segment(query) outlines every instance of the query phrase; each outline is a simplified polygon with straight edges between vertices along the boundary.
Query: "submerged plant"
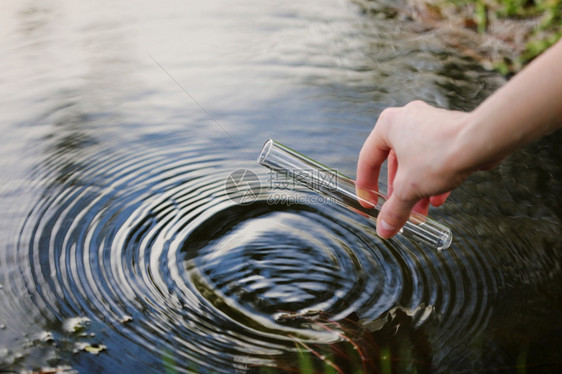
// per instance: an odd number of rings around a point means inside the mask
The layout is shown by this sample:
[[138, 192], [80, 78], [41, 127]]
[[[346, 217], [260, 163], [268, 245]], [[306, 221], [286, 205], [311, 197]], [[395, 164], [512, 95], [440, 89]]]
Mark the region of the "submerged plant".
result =
[[[311, 320], [305, 319], [301, 321], [301, 327], [333, 333], [340, 339], [334, 343], [317, 343], [306, 341], [302, 338], [291, 335], [296, 347], [296, 352], [277, 359], [276, 367], [255, 368], [255, 373], [301, 373], [305, 374], [322, 373], [347, 374], [376, 373], [387, 374], [399, 372], [416, 372], [421, 373], [429, 371], [431, 364], [431, 355], [427, 348], [429, 344], [423, 330], [414, 326], [412, 314], [399, 308], [394, 308], [372, 322], [360, 321], [355, 313], [339, 321], [334, 321], [324, 314], [319, 318]], [[296, 322], [291, 319], [291, 323]], [[300, 315], [309, 315], [305, 313]]]

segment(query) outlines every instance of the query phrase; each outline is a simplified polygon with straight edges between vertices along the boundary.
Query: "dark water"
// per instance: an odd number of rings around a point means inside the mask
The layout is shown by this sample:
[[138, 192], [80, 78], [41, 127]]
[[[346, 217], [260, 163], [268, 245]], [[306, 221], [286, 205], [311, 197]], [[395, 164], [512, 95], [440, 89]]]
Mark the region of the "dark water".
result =
[[[2, 133], [0, 144], [0, 373], [56, 368], [60, 372], [98, 373], [261, 372], [298, 372], [313, 364], [319, 372], [490, 372], [558, 372], [562, 367], [562, 251], [561, 240], [562, 182], [560, 134], [555, 134], [516, 154], [491, 172], [476, 174], [430, 215], [450, 226], [456, 236], [451, 249], [438, 253], [401, 239], [382, 242], [365, 220], [335, 206], [314, 204], [308, 194], [302, 204], [271, 204], [273, 177], [254, 163], [264, 139], [272, 137], [353, 177], [358, 151], [382, 108], [419, 98], [446, 108], [471, 110], [504, 81], [447, 46], [447, 40], [418, 28], [390, 11], [366, 12], [351, 2], [333, 0], [292, 3], [260, 1], [140, 3], [4, 2], [0, 14], [0, 106]], [[226, 181], [229, 174], [239, 168], [252, 168], [265, 188], [257, 202], [240, 206], [227, 196]]]

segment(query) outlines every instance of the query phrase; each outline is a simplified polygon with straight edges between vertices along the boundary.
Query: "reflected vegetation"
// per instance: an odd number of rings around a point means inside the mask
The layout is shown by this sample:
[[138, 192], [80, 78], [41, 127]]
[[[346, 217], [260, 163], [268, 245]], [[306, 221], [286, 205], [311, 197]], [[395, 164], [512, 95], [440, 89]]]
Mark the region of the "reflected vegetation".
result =
[[10, 3], [0, 15], [0, 47], [6, 52], [0, 64], [2, 131], [0, 154], [0, 371], [4, 372], [155, 373], [403, 372], [434, 373], [559, 370], [561, 363], [561, 248], [562, 156], [557, 132], [512, 156], [493, 171], [475, 174], [431, 215], [451, 227], [456, 237], [449, 251], [430, 251], [402, 238], [380, 241], [367, 220], [336, 206], [271, 201], [272, 188], [263, 188], [256, 203], [237, 206], [224, 182], [233, 170], [251, 168], [265, 187], [270, 176], [254, 163], [264, 139], [275, 138], [352, 177], [358, 152], [382, 108], [418, 99], [450, 109], [470, 110], [503, 83], [503, 78], [483, 69], [434, 34], [382, 9], [368, 11], [349, 1], [265, 2], [173, 2], [165, 6], [144, 2], [132, 4], [104, 2], [88, 5], [65, 1], [50, 4]]

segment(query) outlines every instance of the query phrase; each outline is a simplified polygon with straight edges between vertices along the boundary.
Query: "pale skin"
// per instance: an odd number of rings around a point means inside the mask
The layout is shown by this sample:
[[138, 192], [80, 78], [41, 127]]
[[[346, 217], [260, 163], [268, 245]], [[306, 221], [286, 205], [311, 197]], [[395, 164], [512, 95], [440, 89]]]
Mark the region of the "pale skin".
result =
[[377, 219], [377, 234], [383, 238], [389, 238], [396, 234], [408, 219], [412, 211], [427, 213], [429, 205], [438, 206], [444, 204], [452, 189], [458, 187], [473, 171], [489, 169], [517, 149], [557, 129], [562, 126], [562, 39], [538, 57], [523, 70], [471, 112], [452, 111], [433, 107], [421, 101], [414, 101], [401, 108], [387, 108], [381, 114], [375, 126], [362, 147], [357, 165], [357, 184], [359, 188], [378, 190], [378, 179], [382, 163], [388, 158], [388, 199], [383, 205]]

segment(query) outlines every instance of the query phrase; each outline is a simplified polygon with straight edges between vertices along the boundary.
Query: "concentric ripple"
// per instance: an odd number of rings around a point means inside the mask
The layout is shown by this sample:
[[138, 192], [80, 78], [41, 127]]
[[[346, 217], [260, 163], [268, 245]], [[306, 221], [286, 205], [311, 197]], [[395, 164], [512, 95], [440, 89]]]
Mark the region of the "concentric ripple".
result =
[[[338, 343], [348, 332], [345, 327], [348, 321], [361, 321], [353, 327], [376, 332], [395, 322], [388, 315], [398, 308], [412, 318], [403, 329], [422, 330], [437, 352], [434, 363], [444, 358], [465, 339], [457, 334], [461, 331], [477, 332], [489, 317], [488, 298], [492, 297], [498, 281], [489, 275], [490, 261], [472, 247], [470, 242], [458, 242], [442, 253], [423, 248], [403, 239], [380, 241], [368, 221], [335, 205], [306, 204], [308, 193], [280, 191], [289, 194], [298, 194], [305, 203], [291, 204], [270, 198], [280, 192], [264, 189], [252, 204], [238, 205], [225, 183], [230, 172], [246, 165], [225, 161], [209, 144], [191, 144], [191, 148], [169, 147], [164, 148], [154, 144], [123, 152], [107, 149], [101, 154], [85, 154], [72, 179], [61, 181], [54, 174], [44, 194], [22, 227], [18, 252], [23, 260], [18, 266], [25, 282], [11, 284], [11, 293], [29, 293], [37, 310], [50, 320], [62, 322], [79, 316], [91, 319], [94, 330], [108, 341], [93, 342], [108, 349], [106, 354], [117, 360], [125, 348], [117, 342], [126, 340], [146, 353], [126, 365], [154, 365], [164, 355], [171, 355], [176, 371], [212, 368], [216, 371], [246, 370], [255, 366], [276, 366], [276, 357], [298, 350], [294, 340], [322, 346]], [[328, 329], [304, 317], [309, 313], [321, 313], [325, 321], [340, 322], [338, 329]], [[265, 178], [258, 168], [257, 177]]]
[[320, 211], [304, 206], [287, 208], [262, 202], [255, 204], [250, 210], [233, 207], [217, 213], [194, 231], [184, 243], [188, 269], [191, 279], [197, 279], [202, 295], [211, 290], [221, 295], [221, 299], [215, 301], [216, 305], [229, 304], [250, 316], [261, 317], [267, 327], [273, 327], [275, 320], [270, 320], [279, 313], [298, 313], [309, 310], [321, 310], [334, 318], [343, 317], [374, 300], [378, 300], [386, 288], [385, 279], [393, 279], [392, 268], [384, 269], [370, 253], [376, 242], [355, 234], [353, 227], [334, 220]]
[[161, 373], [255, 373], [298, 372], [300, 357], [308, 357], [319, 373], [330, 358], [346, 373], [381, 372], [381, 360], [394, 372], [484, 372], [526, 369], [560, 367], [562, 288], [561, 208], [562, 182], [560, 134], [504, 161], [498, 170], [472, 176], [431, 216], [451, 227], [455, 238], [451, 248], [437, 253], [402, 238], [380, 241], [371, 223], [339, 206], [321, 204], [308, 193], [267, 188], [270, 177], [254, 163], [261, 142], [271, 136], [332, 167], [353, 171], [361, 145], [384, 108], [419, 99], [443, 108], [471, 110], [505, 81], [500, 75], [486, 70], [450, 45], [471, 46], [473, 42], [426, 29], [404, 19], [389, 1], [285, 2], [181, 2], [163, 7], [151, 1], [132, 7], [113, 1], [89, 7], [85, 2], [3, 2], [2, 71], [0, 82], [2, 122], [0, 201], [0, 372]]

